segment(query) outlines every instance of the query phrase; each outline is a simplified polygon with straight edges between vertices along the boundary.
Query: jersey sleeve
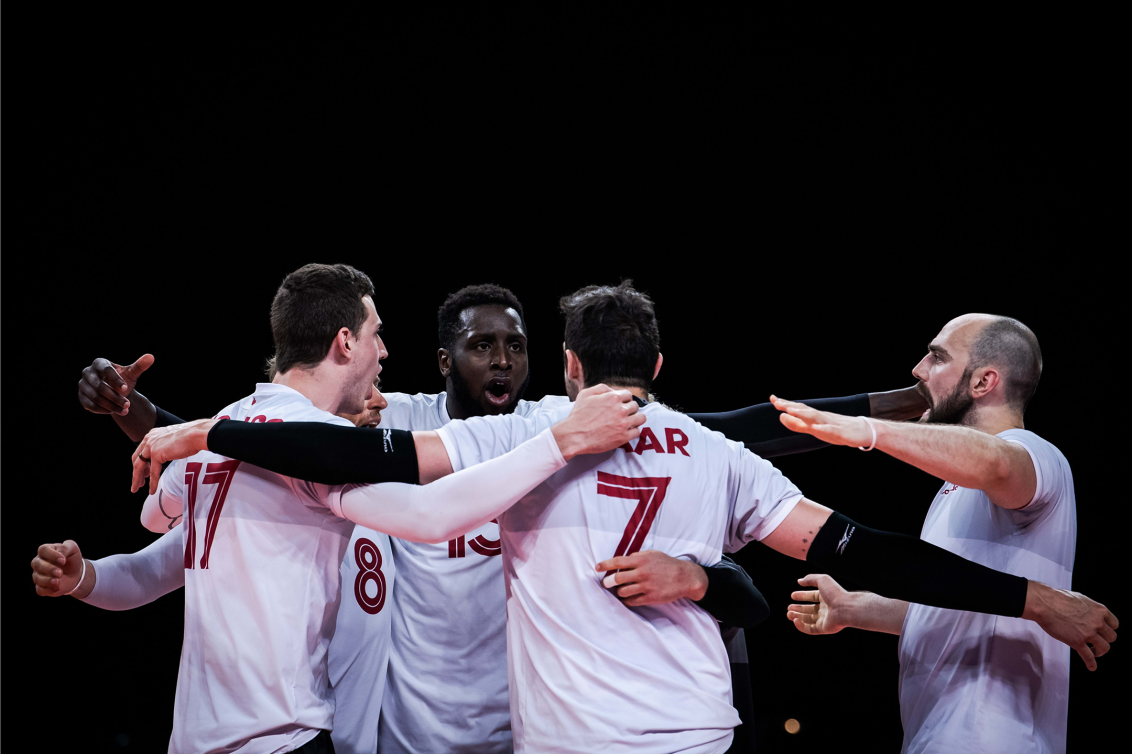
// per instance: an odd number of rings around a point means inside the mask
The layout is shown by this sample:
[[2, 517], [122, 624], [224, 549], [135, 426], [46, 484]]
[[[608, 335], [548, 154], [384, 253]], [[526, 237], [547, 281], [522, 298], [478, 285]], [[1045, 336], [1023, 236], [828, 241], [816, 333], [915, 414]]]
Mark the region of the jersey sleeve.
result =
[[183, 535], [179, 528], [168, 532], [145, 548], [135, 553], [114, 555], [90, 562], [96, 573], [94, 589], [82, 601], [100, 608], [110, 610], [123, 610], [132, 609], [148, 603], [184, 585]]
[[499, 416], [474, 417], [467, 420], [454, 420], [437, 431], [446, 449], [454, 471], [459, 471], [505, 454], [553, 425], [557, 419], [557, 413], [552, 411], [541, 411], [525, 417], [514, 414]]
[[769, 462], [742, 448], [736, 448], [733, 463], [734, 494], [732, 514], [729, 523], [725, 552], [736, 552], [752, 540], [762, 540], [776, 529], [803, 497], [799, 489]]
[[142, 508], [141, 523], [146, 529], [155, 533], [164, 533], [171, 530], [180, 523], [183, 511], [184, 483], [186, 458], [170, 462], [161, 475], [157, 493], [148, 496]]
[[1072, 484], [1070, 471], [1066, 462], [1055, 446], [1033, 433], [1025, 430], [1012, 430], [999, 435], [1004, 440], [1022, 446], [1028, 453], [1033, 463], [1036, 477], [1035, 494], [1028, 504], [1013, 512], [1020, 526], [1024, 526], [1032, 522], [1052, 508], [1060, 501], [1064, 489]]

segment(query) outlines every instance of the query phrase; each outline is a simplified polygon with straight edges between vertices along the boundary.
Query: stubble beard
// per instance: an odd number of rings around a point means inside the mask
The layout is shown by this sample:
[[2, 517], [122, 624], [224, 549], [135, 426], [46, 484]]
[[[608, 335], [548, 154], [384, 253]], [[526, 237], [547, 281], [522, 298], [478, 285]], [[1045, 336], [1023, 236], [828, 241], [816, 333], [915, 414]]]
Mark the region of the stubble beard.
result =
[[974, 408], [974, 400], [965, 387], [969, 384], [970, 372], [966, 370], [952, 392], [938, 401], [933, 400], [927, 388], [921, 383], [916, 387], [919, 391], [928, 401], [930, 408], [921, 421], [925, 423], [962, 425], [967, 423], [968, 418]]

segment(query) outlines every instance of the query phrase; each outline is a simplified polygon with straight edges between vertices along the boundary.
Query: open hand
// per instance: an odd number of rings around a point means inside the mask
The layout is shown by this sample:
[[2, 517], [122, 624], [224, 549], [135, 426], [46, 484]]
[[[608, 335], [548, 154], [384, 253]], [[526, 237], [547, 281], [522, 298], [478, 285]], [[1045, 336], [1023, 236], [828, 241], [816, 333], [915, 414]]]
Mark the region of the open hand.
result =
[[132, 454], [133, 472], [131, 492], [135, 492], [143, 486], [147, 477], [149, 478], [150, 495], [156, 494], [161, 470], [161, 465], [166, 462], [188, 457], [207, 449], [207, 438], [209, 430], [217, 423], [217, 419], [203, 419], [190, 422], [149, 430]]
[[873, 432], [866, 420], [858, 416], [853, 417], [818, 410], [803, 404], [782, 399], [772, 395], [769, 400], [779, 410], [783, 412], [780, 416], [781, 423], [792, 431], [812, 435], [829, 444], [863, 447], [872, 445]]
[[32, 572], [32, 579], [38, 595], [52, 597], [64, 596], [72, 592], [81, 597], [86, 595], [75, 591], [83, 570], [83, 559], [78, 546], [72, 539], [62, 543], [44, 544], [38, 548], [37, 555], [31, 562]]
[[796, 591], [791, 594], [791, 599], [807, 604], [791, 604], [788, 608], [787, 617], [800, 632], [815, 635], [835, 634], [850, 625], [847, 619], [848, 605], [852, 598], [850, 593], [843, 589], [832, 577], [822, 574], [806, 576], [798, 581], [801, 586], [817, 587], [817, 591]]
[[637, 438], [646, 419], [628, 390], [614, 390], [603, 384], [581, 390], [568, 417], [551, 428], [564, 458], [568, 460], [577, 455], [606, 452]]
[[88, 411], [98, 414], [112, 414], [123, 416], [128, 415], [130, 404], [129, 395], [133, 392], [140, 377], [154, 362], [154, 357], [150, 354], [145, 354], [128, 366], [119, 365], [102, 358], [96, 358], [90, 366], [84, 368], [78, 387], [78, 396], [80, 404]]
[[1116, 630], [1119, 626], [1119, 620], [1105, 606], [1080, 593], [1067, 590], [1055, 589], [1039, 582], [1030, 581], [1024, 617], [1034, 620], [1050, 635], [1074, 649], [1092, 672], [1097, 669], [1096, 658], [1106, 654], [1117, 637]]

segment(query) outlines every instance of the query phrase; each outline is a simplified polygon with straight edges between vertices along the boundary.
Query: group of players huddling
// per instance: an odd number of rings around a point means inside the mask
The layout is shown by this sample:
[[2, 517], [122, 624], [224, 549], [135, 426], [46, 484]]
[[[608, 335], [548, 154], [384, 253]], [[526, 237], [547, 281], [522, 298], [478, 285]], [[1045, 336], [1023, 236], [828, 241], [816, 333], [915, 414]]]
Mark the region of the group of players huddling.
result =
[[[79, 380], [79, 401], [90, 411], [109, 414], [134, 441], [134, 489], [150, 484], [141, 522], [162, 537], [140, 552], [86, 561], [74, 541], [41, 545], [32, 565], [37, 594], [74, 597], [104, 609], [130, 609], [184, 586], [185, 620], [170, 752], [722, 752], [748, 745], [734, 737], [746, 684], [742, 633], [770, 613], [749, 577], [725, 557], [754, 539], [808, 566], [787, 613], [801, 632], [821, 635], [849, 627], [900, 634], [900, 699], [906, 751], [1065, 751], [1070, 647], [1093, 669], [1116, 636], [1117, 620], [1103, 605], [1070, 590], [1075, 544], [1075, 505], [1071, 472], [1059, 450], [1023, 427], [1022, 416], [1042, 369], [1037, 339], [1025, 325], [1006, 317], [970, 314], [947, 323], [914, 371], [915, 388], [801, 403], [780, 400], [719, 414], [681, 414], [653, 400], [649, 389], [663, 362], [653, 302], [630, 285], [585, 288], [563, 298], [565, 395], [523, 401], [529, 375], [524, 310], [510, 290], [473, 285], [449, 296], [439, 315], [439, 366], [448, 390], [436, 395], [380, 394], [378, 376], [386, 353], [370, 278], [350, 266], [310, 264], [286, 276], [271, 306], [275, 350], [268, 382], [211, 418], [186, 423], [151, 403], [134, 387], [153, 357], [123, 367], [98, 358]], [[944, 480], [918, 538], [871, 529], [804, 497], [766, 458], [831, 444], [881, 450]], [[841, 576], [871, 591], [847, 592], [832, 577]]]

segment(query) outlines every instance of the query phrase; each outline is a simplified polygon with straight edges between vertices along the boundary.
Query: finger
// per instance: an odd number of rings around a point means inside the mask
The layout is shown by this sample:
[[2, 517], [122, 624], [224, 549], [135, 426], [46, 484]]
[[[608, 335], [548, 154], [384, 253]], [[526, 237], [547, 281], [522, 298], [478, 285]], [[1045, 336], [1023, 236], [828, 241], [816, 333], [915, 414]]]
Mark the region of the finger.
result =
[[161, 464], [151, 460], [148, 464], [150, 468], [149, 477], [149, 487], [151, 495], [157, 494], [161, 471]]
[[1087, 645], [1083, 645], [1079, 647], [1074, 648], [1085, 663], [1090, 671], [1095, 671], [1097, 667], [1096, 661], [1092, 651]]
[[39, 557], [35, 557], [31, 562], [31, 566], [33, 571], [42, 575], [50, 577], [60, 577], [64, 574], [61, 569], [57, 564]]
[[790, 598], [799, 602], [806, 601], [816, 603], [820, 602], [820, 591], [796, 591], [791, 593]]
[[1098, 629], [1098, 634], [1103, 638], [1110, 643], [1116, 641], [1117, 635], [1116, 631], [1107, 625], [1105, 625]]
[[1119, 621], [1114, 614], [1107, 610], [1104, 616], [1104, 620], [1108, 626], [1109, 626], [1113, 629], [1119, 629]]
[[80, 380], [78, 384], [78, 398], [80, 403], [85, 409], [94, 413], [110, 413], [119, 410], [117, 404], [114, 404], [101, 397], [94, 388], [86, 383], [85, 380]]
[[56, 547], [50, 544], [42, 544], [37, 550], [37, 555], [44, 560], [53, 563], [60, 565], [65, 565], [65, 558]]
[[800, 613], [789, 610], [787, 610], [787, 616], [790, 621], [799, 620], [809, 624], [815, 624], [817, 620], [817, 616]]
[[[113, 385], [109, 384], [104, 380], [102, 372], [89, 369], [84, 371], [80, 384], [85, 386], [89, 394], [101, 396], [114, 405], [119, 407], [129, 402], [114, 389]], [[117, 376], [108, 366], [107, 371]]]
[[807, 634], [813, 634], [815, 630], [814, 629], [813, 625], [805, 622], [800, 619], [795, 619], [791, 622], [793, 622], [796, 628], [800, 631]]
[[131, 492], [137, 492], [144, 484], [149, 472], [149, 464], [138, 456], [133, 462], [133, 471], [131, 487]]
[[638, 413], [640, 409], [639, 405], [634, 401], [630, 401], [622, 405], [625, 409], [627, 415], [632, 415]]
[[789, 414], [784, 413], [779, 415], [780, 422], [789, 429], [795, 432], [813, 434], [813, 429], [807, 423]]
[[609, 574], [603, 578], [602, 583], [605, 587], [611, 589], [619, 585], [637, 582], [637, 573], [635, 569], [615, 571]]
[[35, 588], [37, 595], [41, 596], [54, 597], [61, 596], [58, 589], [46, 589], [37, 585]]
[[802, 405], [795, 402], [780, 398], [772, 394], [769, 399], [773, 405], [781, 411], [784, 411], [791, 407]]
[[1098, 634], [1088, 640], [1088, 644], [1091, 645], [1092, 650], [1095, 657], [1099, 657], [1102, 656], [1108, 652], [1110, 648], [1110, 644]]
[[787, 607], [789, 611], [804, 615], [809, 614], [816, 614], [820, 608], [819, 605], [811, 604], [806, 605], [800, 604], [791, 604]]
[[141, 456], [146, 455], [148, 458], [148, 454], [143, 452], [149, 448], [148, 437], [148, 433], [134, 450], [131, 456], [131, 461], [136, 461]]
[[639, 596], [644, 594], [646, 590], [643, 585], [636, 583], [633, 583], [620, 586], [616, 589], [616, 594], [619, 598], [624, 599]]
[[152, 354], [145, 354], [133, 363], [123, 368], [115, 365], [125, 378], [136, 382], [140, 375], [146, 371], [154, 363], [154, 358]]
[[825, 574], [809, 574], [798, 580], [799, 585], [806, 586], [816, 587], [820, 588], [821, 584], [821, 580]]
[[97, 373], [101, 383], [105, 385], [114, 393], [120, 397], [129, 391], [129, 387], [123, 379], [120, 373], [124, 368], [111, 362], [103, 360], [103, 363], [97, 368]]
[[607, 559], [597, 564], [595, 570], [602, 572], [634, 567], [637, 563], [639, 559], [635, 554], [628, 556], [619, 556]]
[[32, 575], [33, 582], [37, 587], [41, 587], [45, 589], [59, 588], [59, 578], [34, 572]]
[[69, 560], [72, 557], [78, 554], [79, 550], [77, 543], [72, 540], [67, 540], [57, 547], [57, 548], [62, 555]]

